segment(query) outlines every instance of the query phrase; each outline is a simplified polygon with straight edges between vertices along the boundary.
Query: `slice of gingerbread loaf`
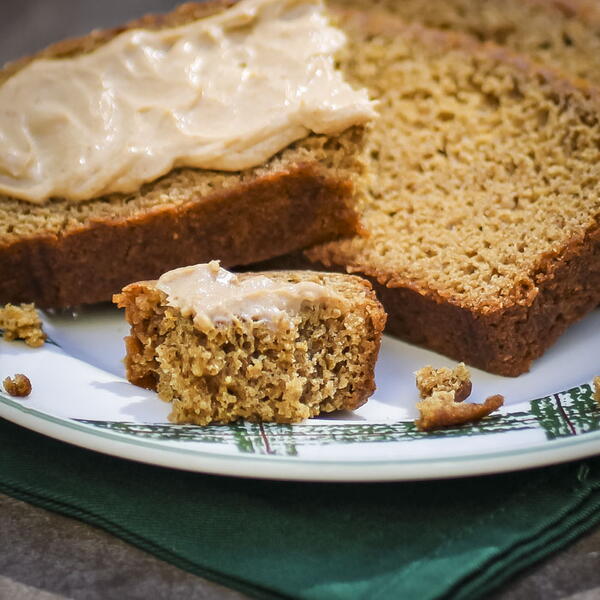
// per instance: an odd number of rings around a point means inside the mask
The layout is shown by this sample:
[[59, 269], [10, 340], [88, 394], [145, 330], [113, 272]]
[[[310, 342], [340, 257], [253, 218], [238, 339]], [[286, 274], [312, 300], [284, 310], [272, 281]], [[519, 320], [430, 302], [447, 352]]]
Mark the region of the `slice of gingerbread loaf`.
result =
[[356, 276], [299, 271], [232, 274], [213, 262], [177, 269], [164, 274], [157, 280], [130, 284], [113, 300], [126, 310], [126, 318], [131, 325], [131, 334], [126, 339], [126, 367], [128, 379], [134, 384], [158, 391], [159, 398], [172, 403], [171, 420], [178, 423], [227, 423], [242, 419], [253, 421], [295, 422], [323, 413], [360, 407], [375, 390], [374, 369], [386, 316], [368, 282]]
[[494, 373], [514, 376], [526, 371], [568, 326], [600, 304], [600, 91], [595, 87], [565, 78], [561, 73], [536, 65], [529, 58], [457, 33], [430, 30], [418, 25], [407, 25], [390, 14], [367, 10], [339, 14], [351, 42], [341, 64], [353, 84], [367, 86], [379, 103], [380, 118], [373, 123], [368, 139], [371, 179], [365, 191], [364, 224], [370, 235], [322, 245], [307, 252], [311, 260], [329, 270], [338, 268], [370, 277], [388, 313], [388, 331], [409, 341]]
[[0, 70], [0, 128], [3, 142], [0, 154], [0, 302], [33, 302], [45, 308], [105, 301], [131, 281], [155, 278], [166, 270], [219, 256], [227, 266], [247, 264], [356, 232], [355, 182], [362, 174], [363, 123], [374, 114], [364, 90], [353, 90], [343, 82], [335, 65], [335, 53], [344, 44], [343, 34], [331, 25], [320, 3], [309, 1], [243, 0], [239, 2], [218, 1], [184, 4], [167, 15], [151, 15], [114, 30], [95, 31], [82, 38], [64, 41]]

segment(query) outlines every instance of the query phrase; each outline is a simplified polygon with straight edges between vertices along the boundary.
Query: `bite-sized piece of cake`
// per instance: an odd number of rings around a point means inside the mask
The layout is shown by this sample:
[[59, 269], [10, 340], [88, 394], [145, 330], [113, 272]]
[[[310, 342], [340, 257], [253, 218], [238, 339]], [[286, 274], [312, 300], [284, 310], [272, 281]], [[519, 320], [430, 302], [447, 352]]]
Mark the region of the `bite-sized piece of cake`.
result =
[[336, 66], [335, 55], [344, 43], [344, 35], [330, 24], [322, 3], [309, 0], [217, 0], [185, 4], [165, 15], [150, 15], [114, 30], [95, 31], [82, 38], [63, 41], [0, 70], [0, 126], [3, 136], [0, 151], [0, 302], [34, 302], [41, 307], [59, 307], [105, 301], [131, 281], [155, 278], [167, 270], [220, 256], [226, 266], [244, 265], [359, 231], [355, 200], [355, 182], [362, 174], [363, 124], [376, 115], [365, 91], [349, 87]]
[[416, 372], [416, 385], [422, 400], [416, 404], [421, 417], [414, 422], [418, 429], [426, 431], [478, 421], [503, 405], [504, 399], [502, 395], [495, 395], [487, 398], [482, 404], [463, 402], [470, 395], [472, 388], [469, 369], [461, 362], [453, 370], [445, 367], [437, 369], [430, 366], [424, 367]]
[[134, 384], [156, 390], [162, 399], [172, 403], [171, 421], [182, 423], [227, 423], [242, 419], [253, 421], [295, 422], [320, 414], [343, 409], [352, 410], [362, 405], [375, 390], [374, 369], [386, 316], [369, 283], [359, 277], [306, 271], [233, 274], [220, 267], [217, 261], [169, 271], [156, 280], [130, 284], [113, 300], [126, 310], [126, 318], [131, 325], [131, 334], [126, 339], [127, 354], [125, 361], [128, 379]]
[[38, 347], [44, 344], [46, 336], [42, 328], [42, 322], [34, 304], [27, 304], [13, 305], [9, 303], [0, 308], [0, 328], [4, 331], [3, 335], [6, 340], [10, 341], [19, 339], [24, 340], [27, 345], [31, 347]]
[[427, 431], [479, 421], [503, 405], [504, 399], [502, 395], [494, 395], [486, 398], [483, 404], [462, 402], [456, 402], [452, 392], [439, 391], [416, 403], [421, 417], [415, 421], [416, 427], [422, 431]]
[[4, 390], [10, 395], [16, 397], [26, 397], [31, 393], [32, 387], [29, 378], [23, 374], [15, 374], [14, 377], [6, 377], [3, 382]]
[[595, 376], [593, 382], [593, 396], [597, 403], [600, 405], [600, 376]]
[[461, 402], [469, 396], [472, 389], [472, 385], [468, 368], [462, 362], [453, 369], [444, 367], [436, 369], [429, 365], [420, 369], [415, 373], [416, 377], [416, 385], [421, 398], [426, 398], [436, 392], [454, 392], [454, 402]]

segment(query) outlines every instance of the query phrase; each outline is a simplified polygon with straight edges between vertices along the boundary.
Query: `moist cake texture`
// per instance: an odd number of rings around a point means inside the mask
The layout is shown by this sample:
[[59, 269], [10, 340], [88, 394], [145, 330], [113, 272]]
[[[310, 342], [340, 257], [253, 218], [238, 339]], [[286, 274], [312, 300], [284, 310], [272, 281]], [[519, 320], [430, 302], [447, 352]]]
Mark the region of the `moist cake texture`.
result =
[[24, 340], [27, 345], [31, 347], [40, 347], [45, 342], [46, 336], [42, 327], [42, 322], [34, 304], [29, 304], [13, 305], [9, 303], [0, 308], [0, 327], [3, 331], [3, 335], [5, 339], [10, 341], [18, 339]]
[[367, 86], [378, 101], [381, 117], [371, 125], [368, 138], [370, 180], [365, 191], [364, 222], [369, 236], [329, 243], [307, 251], [310, 260], [370, 277], [388, 313], [390, 333], [497, 374], [517, 375], [529, 369], [531, 363], [573, 322], [600, 303], [600, 93], [594, 87], [569, 81], [557, 73], [497, 46], [480, 44], [466, 36], [407, 25], [387, 13], [367, 10], [340, 12], [339, 19], [351, 40], [341, 63], [352, 83]]
[[[597, 58], [600, 54], [600, 3], [594, 0], [371, 0], [368, 4], [370, 10], [386, 10], [408, 22], [418, 22], [430, 27], [467, 33], [483, 41], [491, 41], [550, 65], [554, 65], [568, 75], [587, 79], [596, 85], [600, 84], [600, 62]], [[364, 8], [368, 5], [364, 0], [335, 0], [335, 4], [347, 7]]]
[[462, 362], [453, 369], [444, 367], [436, 369], [428, 365], [420, 369], [415, 373], [416, 377], [416, 385], [421, 398], [426, 398], [437, 392], [450, 392], [454, 393], [454, 402], [461, 402], [470, 395], [472, 388], [469, 369]]
[[[282, 284], [309, 282], [324, 286], [344, 302], [304, 302], [296, 314], [291, 314], [287, 327], [277, 327], [265, 320], [235, 319], [208, 327], [194, 321], [193, 315], [183, 316], [178, 308], [169, 305], [166, 294], [156, 287], [156, 282], [142, 282], [131, 284], [115, 297], [115, 302], [126, 309], [126, 317], [131, 325], [131, 334], [126, 340], [127, 355], [125, 361], [128, 379], [134, 384], [157, 391], [160, 398], [172, 404], [170, 420], [180, 423], [226, 423], [242, 419], [253, 421], [297, 422], [312, 416], [337, 410], [357, 408], [367, 400], [375, 388], [373, 373], [386, 316], [367, 281], [349, 275], [289, 271], [260, 274]], [[257, 276], [251, 272], [238, 275], [240, 281]]]

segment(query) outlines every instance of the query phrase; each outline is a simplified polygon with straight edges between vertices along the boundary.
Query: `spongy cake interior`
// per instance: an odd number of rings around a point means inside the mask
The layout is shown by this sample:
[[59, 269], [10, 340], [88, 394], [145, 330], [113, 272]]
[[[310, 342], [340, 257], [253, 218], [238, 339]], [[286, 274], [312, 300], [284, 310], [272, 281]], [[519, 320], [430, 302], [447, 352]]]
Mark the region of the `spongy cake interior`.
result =
[[503, 49], [482, 46], [463, 37], [406, 25], [384, 12], [340, 12], [340, 21], [349, 34], [350, 44], [341, 62], [351, 83], [368, 87], [379, 102], [380, 118], [374, 123], [368, 137], [371, 176], [365, 196], [364, 221], [371, 236], [333, 242], [311, 251], [310, 256], [327, 264], [344, 265], [393, 286], [404, 286], [468, 308], [483, 312], [521, 303], [528, 304], [536, 294], [536, 287], [550, 272], [553, 259], [560, 260], [563, 250], [597, 225], [600, 212], [600, 133], [598, 92], [571, 84], [546, 70], [534, 69], [526, 59], [517, 58]]
[[[274, 328], [264, 321], [236, 320], [208, 329], [196, 326], [191, 317], [183, 317], [177, 308], [167, 305], [165, 294], [148, 282], [128, 286], [119, 297], [120, 306], [125, 306], [132, 329], [127, 345], [126, 365], [129, 379], [134, 383], [156, 390], [162, 399], [172, 403], [171, 421], [201, 424], [230, 422], [241, 418], [251, 421], [295, 422], [321, 413], [359, 407], [374, 390], [373, 372], [385, 316], [368, 285], [358, 278], [340, 275], [284, 272], [267, 274], [271, 278], [284, 278], [287, 282], [314, 281], [331, 287], [348, 301], [345, 310], [335, 303], [304, 304], [288, 328]], [[240, 278], [253, 276], [243, 273]]]
[[[408, 22], [418, 22], [428, 26], [447, 30], [464, 32], [484, 41], [492, 41], [547, 64], [556, 65], [565, 73], [588, 79], [596, 85], [600, 84], [600, 62], [597, 58], [600, 53], [600, 4], [595, 0], [428, 0], [369, 0], [370, 9], [384, 9]], [[365, 0], [334, 0], [335, 5], [365, 9]]]

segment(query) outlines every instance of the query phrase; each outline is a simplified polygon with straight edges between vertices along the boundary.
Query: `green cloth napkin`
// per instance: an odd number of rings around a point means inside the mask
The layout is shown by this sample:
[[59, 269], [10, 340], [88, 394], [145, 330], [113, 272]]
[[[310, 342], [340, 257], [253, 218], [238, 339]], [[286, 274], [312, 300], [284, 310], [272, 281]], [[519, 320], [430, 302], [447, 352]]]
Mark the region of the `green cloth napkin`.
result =
[[558, 549], [600, 520], [600, 458], [525, 472], [468, 479], [407, 483], [333, 484], [276, 482], [200, 475], [139, 464], [87, 451], [44, 437], [0, 420], [0, 491], [13, 496], [100, 527], [157, 556], [184, 569], [260, 598], [346, 599], [433, 598], [480, 598], [522, 568]]

